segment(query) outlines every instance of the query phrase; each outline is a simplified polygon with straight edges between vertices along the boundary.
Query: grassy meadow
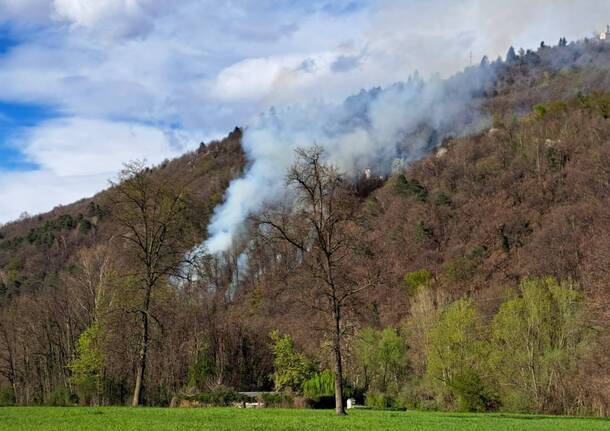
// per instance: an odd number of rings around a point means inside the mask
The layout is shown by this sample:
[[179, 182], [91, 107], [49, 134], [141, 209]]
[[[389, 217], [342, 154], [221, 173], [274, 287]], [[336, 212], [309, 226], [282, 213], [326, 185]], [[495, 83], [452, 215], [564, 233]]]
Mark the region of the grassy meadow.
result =
[[36, 431], [87, 430], [95, 431], [100, 430], [122, 431], [141, 430], [149, 431], [208, 430], [221, 431], [266, 430], [381, 430], [435, 431], [439, 430], [464, 431], [558, 431], [571, 430], [594, 431], [610, 431], [610, 420], [603, 419], [506, 414], [474, 414], [378, 411], [365, 410], [353, 411], [346, 417], [336, 417], [331, 410], [242, 409], [229, 408], [189, 409], [106, 407], [102, 408], [25, 407], [21, 408], [0, 408], [0, 430]]

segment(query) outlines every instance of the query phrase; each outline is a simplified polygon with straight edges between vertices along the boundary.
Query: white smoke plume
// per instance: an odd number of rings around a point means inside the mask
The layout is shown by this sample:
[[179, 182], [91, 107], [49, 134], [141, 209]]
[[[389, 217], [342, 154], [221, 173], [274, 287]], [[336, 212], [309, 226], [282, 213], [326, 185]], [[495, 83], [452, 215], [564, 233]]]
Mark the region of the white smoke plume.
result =
[[329, 162], [349, 176], [359, 175], [367, 166], [379, 174], [389, 172], [393, 160], [399, 158], [407, 162], [418, 157], [438, 144], [444, 136], [462, 134], [466, 127], [475, 125], [479, 122], [476, 93], [494, 74], [491, 67], [473, 68], [446, 81], [435, 79], [425, 83], [417, 75], [405, 83], [396, 84], [386, 89], [377, 88], [349, 97], [341, 105], [318, 102], [272, 110], [258, 118], [246, 129], [242, 142], [249, 164], [244, 175], [230, 184], [223, 204], [216, 208], [209, 229], [209, 238], [203, 246], [212, 254], [228, 250], [250, 214], [257, 212], [265, 205], [280, 201], [285, 195], [285, 175], [293, 162], [296, 148], [321, 145]]

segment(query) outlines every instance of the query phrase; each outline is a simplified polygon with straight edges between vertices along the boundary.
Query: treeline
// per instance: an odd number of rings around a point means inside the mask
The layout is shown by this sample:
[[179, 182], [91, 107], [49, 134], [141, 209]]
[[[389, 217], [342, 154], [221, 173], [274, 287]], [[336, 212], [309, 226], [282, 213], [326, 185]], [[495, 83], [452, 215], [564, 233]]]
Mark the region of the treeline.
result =
[[[378, 330], [371, 328], [360, 329], [346, 342], [350, 356], [347, 362], [346, 395], [371, 407], [380, 408], [433, 410], [546, 412], [576, 414], [589, 414], [603, 412], [604, 406], [588, 399], [588, 388], [580, 382], [578, 365], [598, 341], [597, 335], [587, 322], [588, 310], [581, 291], [572, 281], [560, 282], [552, 278], [523, 280], [516, 290], [507, 293], [495, 314], [487, 317], [481, 314], [475, 301], [465, 298], [450, 303], [442, 292], [435, 289], [429, 273], [422, 271], [410, 279], [413, 301], [410, 313], [397, 327]], [[273, 333], [275, 363], [274, 381], [276, 389], [314, 400], [334, 395], [334, 381], [330, 370], [321, 371], [314, 361], [297, 352], [291, 338]]]
[[[137, 264], [138, 252], [131, 249], [128, 228], [121, 223], [117, 189], [111, 188], [90, 200], [77, 203], [71, 207], [59, 208], [49, 215], [39, 216], [4, 226], [0, 251], [0, 374], [2, 382], [3, 403], [65, 405], [77, 402], [95, 404], [125, 404], [132, 398], [142, 312], [151, 317], [150, 346], [146, 372], [158, 380], [158, 384], [149, 386], [142, 400], [149, 404], [166, 405], [186, 374], [199, 338], [193, 339], [184, 335], [203, 325], [205, 302], [194, 287], [177, 291], [165, 273], [153, 301], [154, 309], [142, 309], [142, 273]], [[147, 179], [147, 199], [163, 190], [179, 195], [180, 223], [176, 232], [181, 234], [180, 255], [198, 243], [204, 234], [210, 214], [219, 201], [230, 180], [240, 174], [244, 159], [240, 144], [241, 130], [237, 129], [223, 141], [204, 144], [196, 151], [153, 169], [139, 166], [140, 179]], [[161, 358], [172, 358], [172, 367], [162, 366]], [[158, 195], [160, 204], [167, 202], [168, 195]], [[217, 343], [228, 343], [227, 336]], [[87, 220], [95, 227], [89, 230]], [[156, 209], [149, 205], [152, 214]], [[195, 333], [200, 338], [202, 330]]]

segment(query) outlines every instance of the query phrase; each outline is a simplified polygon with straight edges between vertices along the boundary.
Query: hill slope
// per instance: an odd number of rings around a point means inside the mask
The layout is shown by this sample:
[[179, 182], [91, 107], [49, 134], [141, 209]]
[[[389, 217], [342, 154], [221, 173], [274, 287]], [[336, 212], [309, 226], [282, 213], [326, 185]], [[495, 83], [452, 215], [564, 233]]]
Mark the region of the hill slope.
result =
[[[543, 48], [506, 62], [485, 63], [453, 78], [469, 79], [484, 68], [494, 71], [482, 84], [478, 98], [491, 121], [484, 130], [468, 137], [445, 140], [441, 149], [362, 193], [360, 212], [366, 226], [370, 248], [369, 270], [379, 275], [376, 285], [349, 316], [351, 327], [400, 328], [413, 314], [417, 296], [404, 277], [423, 270], [429, 274], [426, 283], [440, 305], [468, 296], [487, 324], [523, 278], [535, 276], [575, 280], [586, 297], [587, 325], [600, 334], [580, 359], [578, 370], [570, 369], [570, 390], [562, 398], [580, 406], [577, 410], [549, 402], [523, 409], [607, 414], [610, 382], [608, 362], [608, 302], [610, 298], [610, 217], [607, 212], [610, 191], [610, 44], [583, 42], [563, 47]], [[96, 299], [92, 279], [105, 277], [103, 289], [117, 305], [129, 289], [129, 261], [111, 240], [120, 230], [105, 202], [112, 188], [96, 196], [36, 217], [8, 224], [0, 229], [0, 383], [10, 389], [19, 403], [64, 403], [71, 392], [79, 391], [69, 364], [77, 354], [79, 336], [91, 325], [82, 304]], [[235, 251], [221, 258], [206, 257], [204, 276], [183, 284], [167, 282], [155, 297], [155, 319], [147, 371], [146, 402], [166, 405], [174, 394], [189, 386], [203, 389], [222, 384], [241, 389], [270, 389], [274, 362], [267, 334], [276, 327], [293, 335], [299, 348], [324, 366], [329, 358], [322, 342], [310, 332], [321, 317], [311, 313], [286, 290], [284, 273], [274, 262], [274, 251], [251, 236]], [[204, 240], [211, 211], [221, 200], [230, 180], [239, 176], [246, 162], [240, 147], [241, 131], [237, 129], [221, 142], [216, 142], [153, 169], [151, 176], [169, 171], [190, 178], [188, 221]], [[125, 403], [133, 385], [137, 322], [128, 308], [112, 306], [99, 319], [105, 330], [96, 342], [103, 353], [103, 378], [89, 402]], [[426, 379], [414, 341], [410, 348], [411, 379]], [[241, 271], [240, 254], [247, 249], [251, 271]], [[102, 273], [102, 263], [113, 261], [112, 276]], [[448, 406], [456, 401], [446, 394]], [[301, 318], [310, 315], [310, 326]], [[361, 371], [350, 369], [352, 377]]]

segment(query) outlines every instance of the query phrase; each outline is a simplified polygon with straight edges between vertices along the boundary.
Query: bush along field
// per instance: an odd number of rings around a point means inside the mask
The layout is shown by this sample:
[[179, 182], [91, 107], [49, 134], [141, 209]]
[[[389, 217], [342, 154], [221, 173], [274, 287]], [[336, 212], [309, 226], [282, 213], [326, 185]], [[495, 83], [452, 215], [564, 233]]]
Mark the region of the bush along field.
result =
[[144, 429], [154, 431], [202, 430], [225, 431], [258, 430], [262, 431], [319, 430], [374, 431], [380, 430], [437, 431], [441, 430], [466, 431], [605, 431], [610, 430], [610, 420], [597, 418], [562, 417], [504, 414], [478, 414], [360, 410], [351, 412], [348, 416], [338, 417], [328, 410], [206, 408], [202, 409], [135, 408], [113, 407], [89, 408], [59, 408], [39, 407], [17, 408], [0, 408], [0, 430], [21, 431], [96, 431], [100, 430], [133, 431]]

